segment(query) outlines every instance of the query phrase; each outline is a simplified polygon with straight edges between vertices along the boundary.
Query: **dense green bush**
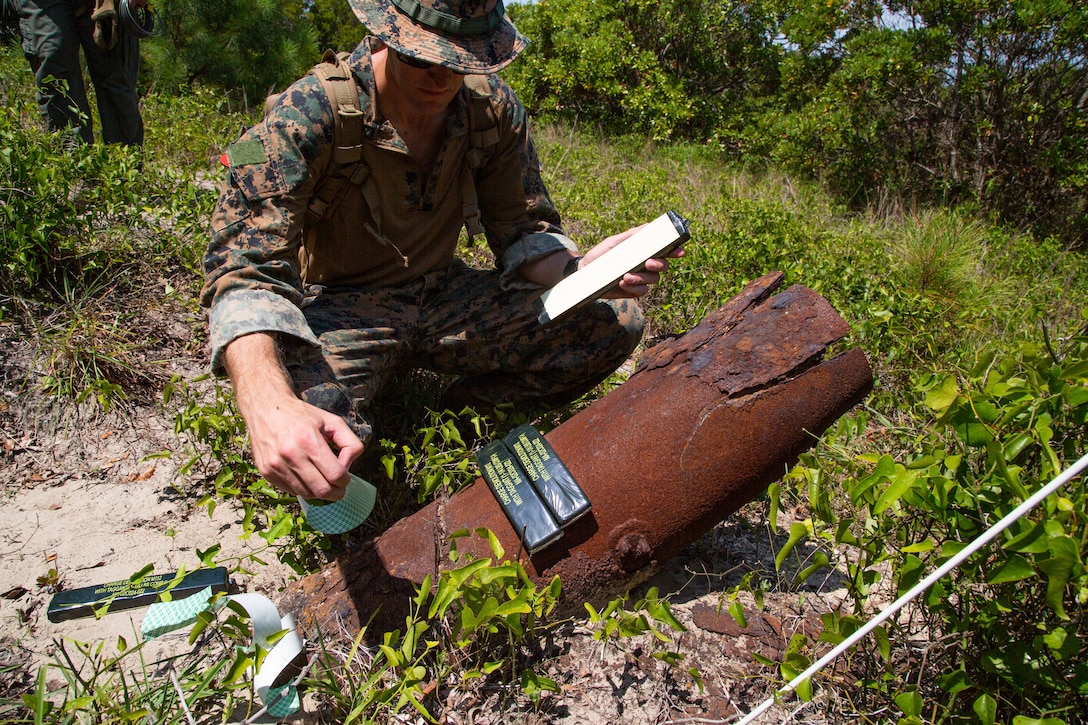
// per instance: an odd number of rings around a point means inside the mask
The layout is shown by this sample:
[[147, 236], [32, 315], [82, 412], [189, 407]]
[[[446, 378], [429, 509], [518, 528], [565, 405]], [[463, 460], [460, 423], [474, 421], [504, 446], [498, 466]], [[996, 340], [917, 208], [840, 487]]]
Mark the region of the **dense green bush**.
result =
[[298, 14], [308, 20], [316, 31], [319, 50], [332, 49], [338, 51], [350, 51], [358, 44], [366, 32], [364, 27], [355, 15], [349, 3], [342, 0], [294, 0], [294, 4], [301, 6]]
[[[144, 116], [149, 128], [145, 149], [79, 144], [66, 132], [46, 133], [36, 107], [28, 63], [12, 46], [0, 50], [0, 97], [5, 100], [0, 118], [0, 319], [33, 331], [39, 347], [32, 384], [39, 384], [57, 397], [96, 402], [103, 407], [161, 383], [153, 366], [142, 367], [134, 362], [162, 342], [156, 330], [132, 323], [133, 317], [173, 302], [173, 292], [195, 293], [202, 240], [213, 196], [196, 182], [207, 173], [240, 117], [215, 113], [215, 98], [198, 90], [193, 95], [144, 97]], [[153, 269], [155, 284], [149, 288], [146, 277]], [[218, 123], [195, 118], [206, 113]]]
[[782, 90], [765, 109], [725, 136], [743, 152], [772, 159], [790, 169], [822, 179], [839, 195], [858, 204], [881, 202], [889, 196], [946, 203], [974, 202], [1016, 225], [1033, 228], [1038, 235], [1059, 234], [1079, 245], [1088, 239], [1088, 208], [1084, 164], [1088, 142], [1088, 109], [1083, 102], [1088, 83], [1084, 38], [1088, 15], [1077, 3], [1014, 3], [997, 0], [983, 3], [955, 2], [922, 3], [906, 8], [890, 2], [866, 12], [866, 3], [847, 4], [829, 18], [817, 6], [796, 2], [781, 27], [792, 50], [782, 59]]
[[546, 0], [528, 5], [513, 6], [510, 10], [520, 30], [532, 40], [529, 49], [503, 73], [533, 112], [551, 121], [586, 125], [614, 133], [640, 133], [655, 139], [708, 137], [741, 107], [777, 87], [777, 48], [772, 44], [772, 14], [759, 2], [731, 3], [640, 0], [636, 2], [567, 0]]
[[692, 108], [679, 83], [661, 68], [653, 51], [643, 45], [624, 20], [640, 11], [620, 3], [584, 3], [577, 0], [549, 0], [518, 14], [521, 30], [532, 38], [531, 49], [504, 73], [531, 109], [614, 132], [625, 128], [649, 134], [657, 138], [666, 138], [691, 118]]
[[927, 2], [907, 7], [894, 2], [825, 4], [800, 0], [705, 3], [546, 0], [516, 9], [515, 19], [535, 43], [505, 74], [533, 111], [548, 120], [591, 125], [610, 133], [639, 133], [655, 139], [677, 138], [712, 141], [731, 156], [757, 165], [766, 162], [823, 182], [840, 199], [859, 208], [899, 200], [977, 205], [1014, 225], [1082, 245], [1088, 240], [1088, 103], [1088, 60], [1085, 45], [1088, 11], [1075, 2]]
[[72, 148], [74, 142], [66, 133], [46, 134], [34, 128], [24, 128], [16, 122], [21, 109], [7, 107], [0, 122], [0, 186], [3, 196], [2, 214], [5, 222], [0, 229], [0, 289], [30, 294], [51, 289], [59, 293], [80, 277], [102, 267], [126, 240], [102, 238], [109, 230], [133, 224], [139, 213], [139, 153], [119, 147], [93, 146]]
[[[1088, 342], [1083, 329], [1054, 350], [1031, 342], [1009, 353], [981, 351], [972, 370], [922, 375], [915, 386], [934, 415], [921, 430], [911, 429], [909, 453], [860, 453], [856, 436], [865, 430], [870, 412], [846, 417], [825, 438], [818, 453], [806, 454], [774, 497], [785, 491], [805, 499], [812, 518], [792, 525], [789, 544], [777, 554], [782, 562], [799, 542], [811, 537], [844, 554], [836, 566], [845, 571], [854, 611], [825, 615], [821, 640], [835, 645], [870, 617], [872, 595], [902, 595], [1084, 454], [1088, 440]], [[1080, 477], [1011, 526], [994, 546], [984, 549], [927, 590], [896, 626], [876, 632], [877, 658], [863, 680], [866, 687], [888, 693], [909, 723], [922, 722], [922, 713], [936, 713], [931, 720], [1009, 722], [1015, 717], [1054, 717], [1056, 722], [1080, 722], [1088, 679], [1088, 575], [1083, 527], [1088, 499], [1084, 479]], [[908, 664], [911, 648], [922, 649], [924, 669]], [[831, 562], [822, 554], [801, 575], [807, 576]], [[889, 677], [885, 668], [896, 668], [897, 676]]]

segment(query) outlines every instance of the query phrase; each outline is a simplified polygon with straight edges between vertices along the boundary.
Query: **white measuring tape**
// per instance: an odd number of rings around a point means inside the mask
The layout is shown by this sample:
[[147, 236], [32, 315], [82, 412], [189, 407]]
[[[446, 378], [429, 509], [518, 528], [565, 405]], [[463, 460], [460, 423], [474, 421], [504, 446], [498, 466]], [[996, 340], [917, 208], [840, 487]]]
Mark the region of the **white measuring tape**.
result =
[[924, 579], [849, 637], [814, 663], [737, 723], [737, 725], [747, 725], [772, 707], [779, 698], [794, 691], [804, 682], [931, 586], [938, 580], [996, 537], [1013, 523], [1078, 474], [1088, 465], [1088, 455], [1086, 455], [1043, 488], [1030, 497]]

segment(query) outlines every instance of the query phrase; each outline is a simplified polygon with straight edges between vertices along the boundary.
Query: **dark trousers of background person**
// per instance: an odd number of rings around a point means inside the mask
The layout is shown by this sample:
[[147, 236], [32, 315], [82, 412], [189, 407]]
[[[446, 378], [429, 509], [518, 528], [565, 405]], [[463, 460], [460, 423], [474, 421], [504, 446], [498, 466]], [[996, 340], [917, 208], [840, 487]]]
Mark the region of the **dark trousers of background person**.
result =
[[81, 47], [95, 91], [103, 142], [141, 146], [145, 135], [136, 89], [139, 70], [139, 39], [130, 33], [121, 31], [116, 45], [110, 52], [100, 48], [93, 40], [94, 25], [90, 15], [94, 5], [82, 0], [13, 0], [18, 15], [23, 49], [35, 75], [40, 110], [50, 130], [72, 128], [85, 143], [92, 143], [94, 139], [90, 109], [79, 58]]

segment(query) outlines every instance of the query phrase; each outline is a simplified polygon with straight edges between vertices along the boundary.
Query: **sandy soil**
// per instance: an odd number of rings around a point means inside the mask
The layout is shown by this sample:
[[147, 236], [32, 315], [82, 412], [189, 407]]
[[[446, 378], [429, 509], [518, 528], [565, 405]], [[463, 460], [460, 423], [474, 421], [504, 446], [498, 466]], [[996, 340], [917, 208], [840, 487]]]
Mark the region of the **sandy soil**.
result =
[[[57, 623], [48, 622], [45, 611], [54, 591], [125, 579], [150, 563], [158, 573], [197, 567], [199, 552], [218, 542], [222, 547], [220, 561], [242, 561], [265, 545], [257, 536], [243, 540], [239, 513], [221, 504], [210, 517], [185, 490], [179, 472], [185, 445], [174, 432], [172, 415], [161, 406], [129, 404], [107, 414], [73, 406], [51, 409], [33, 387], [34, 352], [10, 324], [0, 327], [0, 621], [0, 648], [16, 666], [0, 679], [0, 694], [14, 695], [27, 685], [34, 667], [55, 657], [61, 642], [103, 643], [113, 648], [119, 637], [135, 642], [143, 614], [143, 608]], [[685, 656], [682, 667], [669, 667], [652, 656], [663, 648], [649, 636], [606, 646], [595, 640], [584, 621], [564, 625], [549, 646], [545, 673], [563, 685], [562, 694], [546, 696], [538, 708], [511, 712], [500, 694], [484, 688], [471, 695], [452, 693], [441, 716], [448, 723], [532, 722], [537, 723], [731, 723], [763, 701], [779, 683], [775, 669], [757, 663], [751, 653], [777, 660], [794, 633], [819, 635], [819, 614], [840, 600], [841, 593], [834, 578], [803, 590], [774, 579], [773, 552], [782, 539], [758, 524], [759, 518], [744, 512], [720, 525], [674, 560], [650, 583], [672, 598], [674, 611], [689, 631], [675, 634], [672, 648]], [[762, 613], [748, 600], [748, 627], [742, 630], [721, 607], [723, 591], [752, 569], [772, 578]], [[266, 566], [249, 566], [250, 573], [233, 577], [238, 588], [275, 598], [294, 574], [265, 552]], [[827, 722], [833, 707], [819, 697], [814, 701], [777, 707], [760, 722], [780, 722], [786, 714], [797, 711], [797, 722]], [[205, 371], [203, 354], [174, 344], [169, 372], [190, 380]], [[184, 635], [155, 642], [145, 653], [152, 659], [187, 647]], [[687, 673], [688, 667], [698, 668], [704, 690]]]

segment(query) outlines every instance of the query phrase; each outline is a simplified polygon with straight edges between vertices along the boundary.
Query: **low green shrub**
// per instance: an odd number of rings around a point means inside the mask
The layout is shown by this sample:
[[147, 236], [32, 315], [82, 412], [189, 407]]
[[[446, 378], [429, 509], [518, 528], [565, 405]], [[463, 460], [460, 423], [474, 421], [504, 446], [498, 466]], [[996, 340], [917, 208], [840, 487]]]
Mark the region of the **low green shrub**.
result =
[[[866, 429], [870, 414], [863, 411], [841, 420], [815, 453], [805, 454], [781, 486], [772, 486], [772, 520], [779, 499], [786, 494], [805, 500], [812, 518], [792, 524], [789, 541], [777, 554], [780, 565], [801, 541], [812, 539], [843, 554], [836, 562], [821, 554], [797, 575], [800, 580], [829, 565], [844, 571], [854, 612], [826, 614], [821, 641], [835, 644], [857, 629], [884, 597], [901, 596], [1088, 451], [1088, 326], [1051, 347], [1027, 342], [1013, 352], [981, 351], [972, 369], [920, 375], [916, 389], [933, 415], [922, 428], [904, 433], [905, 454], [868, 452], [856, 437]], [[890, 694], [903, 712], [904, 722], [919, 722], [923, 710], [952, 721], [1010, 722], [1014, 717], [1051, 718], [1055, 722], [1079, 722], [1088, 682], [1088, 568], [1088, 540], [1083, 536], [1088, 504], [1084, 479], [1080, 477], [1003, 533], [999, 544], [974, 555], [917, 599], [909, 616], [877, 634], [879, 661], [870, 663], [865, 687]], [[926, 653], [920, 662], [908, 653], [920, 647]]]

